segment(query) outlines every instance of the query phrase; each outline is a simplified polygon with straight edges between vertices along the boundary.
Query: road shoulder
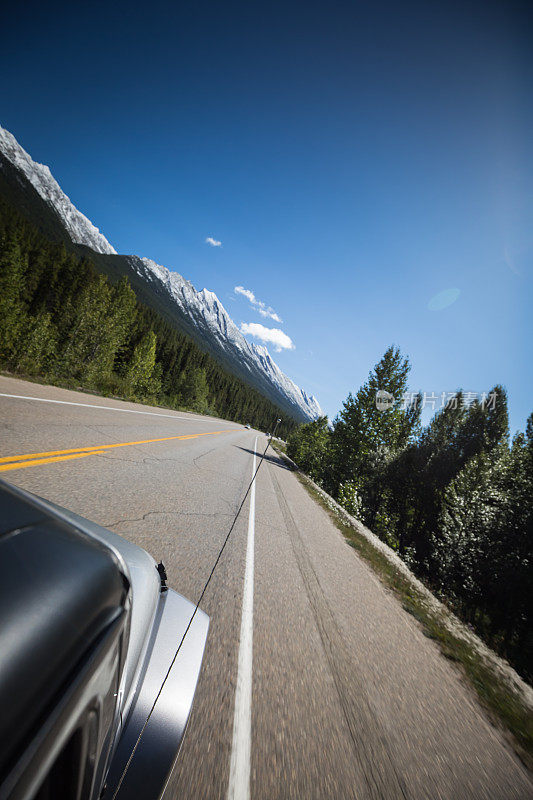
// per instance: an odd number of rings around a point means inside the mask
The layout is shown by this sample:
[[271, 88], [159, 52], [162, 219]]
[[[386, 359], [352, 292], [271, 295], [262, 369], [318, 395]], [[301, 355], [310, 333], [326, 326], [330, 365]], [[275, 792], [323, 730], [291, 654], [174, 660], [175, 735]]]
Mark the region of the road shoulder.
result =
[[[388, 591], [376, 577], [375, 566], [370, 567], [342, 537], [328, 510], [321, 508], [301, 485], [295, 475], [283, 469], [283, 478], [279, 481], [314, 568], [321, 587], [352, 654], [354, 673], [367, 694], [373, 711], [391, 738], [391, 750], [407, 775], [409, 786], [414, 787], [423, 775], [439, 776], [437, 796], [471, 796], [464, 793], [464, 775], [468, 774], [473, 797], [529, 797], [532, 789], [528, 772], [512, 751], [500, 730], [496, 730], [454, 664], [443, 658], [436, 641], [429, 637], [412, 614], [408, 614], [399, 602], [397, 592]], [[405, 738], [407, 730], [417, 732], [415, 737]], [[463, 776], [458, 784], [454, 780], [454, 775]]]

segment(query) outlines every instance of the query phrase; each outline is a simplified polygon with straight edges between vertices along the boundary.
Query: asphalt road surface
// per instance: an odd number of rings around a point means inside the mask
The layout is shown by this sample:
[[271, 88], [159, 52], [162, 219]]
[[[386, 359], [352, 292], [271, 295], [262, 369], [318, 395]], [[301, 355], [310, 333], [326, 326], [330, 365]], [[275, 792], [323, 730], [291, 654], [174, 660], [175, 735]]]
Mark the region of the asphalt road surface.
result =
[[[277, 800], [399, 798], [512, 800], [533, 797], [531, 778], [497, 729], [492, 726], [455, 668], [345, 542], [324, 511], [314, 503], [292, 473], [269, 451], [201, 606], [212, 617], [208, 645], [189, 728], [165, 798]], [[237, 425], [205, 417], [136, 405], [0, 377], [0, 477], [72, 510], [128, 538], [165, 563], [171, 587], [196, 602], [251, 478], [255, 452], [264, 450], [266, 438]]]

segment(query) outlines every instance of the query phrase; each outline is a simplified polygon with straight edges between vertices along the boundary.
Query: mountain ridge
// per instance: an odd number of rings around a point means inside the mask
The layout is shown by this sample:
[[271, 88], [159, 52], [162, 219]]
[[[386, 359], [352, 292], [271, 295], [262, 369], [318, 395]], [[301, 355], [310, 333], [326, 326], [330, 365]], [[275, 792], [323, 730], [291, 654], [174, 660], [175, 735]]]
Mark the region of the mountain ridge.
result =
[[87, 245], [98, 253], [117, 254], [117, 252], [93, 223], [75, 207], [54, 178], [48, 166], [34, 161], [31, 157], [20, 145], [10, 132], [0, 126], [0, 150], [16, 168], [22, 172], [45, 202], [52, 206], [62, 221], [67, 231], [75, 243]]
[[[215, 293], [207, 289], [198, 290], [182, 275], [156, 263], [151, 259], [134, 255], [120, 255], [92, 222], [78, 210], [63, 191], [47, 166], [34, 161], [11, 134], [0, 126], [0, 152], [16, 171], [20, 182], [20, 172], [46, 205], [52, 210], [73, 243], [98, 254], [104, 270], [133, 277], [134, 288], [141, 289], [151, 304], [164, 303], [168, 317], [210, 351], [212, 355], [251, 385], [305, 421], [314, 419], [322, 414], [318, 400], [303, 390], [282, 371], [272, 358], [267, 348], [248, 341], [233, 321]], [[0, 158], [0, 172], [3, 165]]]

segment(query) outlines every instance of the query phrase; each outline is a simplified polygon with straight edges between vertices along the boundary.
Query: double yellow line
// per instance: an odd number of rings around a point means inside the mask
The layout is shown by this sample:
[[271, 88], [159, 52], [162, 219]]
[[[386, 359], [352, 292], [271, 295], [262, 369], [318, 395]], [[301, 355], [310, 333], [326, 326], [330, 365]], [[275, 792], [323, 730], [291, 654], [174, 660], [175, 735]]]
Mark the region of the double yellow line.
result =
[[11, 456], [0, 458], [0, 472], [8, 471], [57, 462], [82, 458], [94, 455], [100, 455], [114, 448], [133, 446], [175, 440], [184, 440], [197, 438], [202, 436], [215, 435], [231, 431], [218, 431], [202, 433], [128, 442], [77, 448]]

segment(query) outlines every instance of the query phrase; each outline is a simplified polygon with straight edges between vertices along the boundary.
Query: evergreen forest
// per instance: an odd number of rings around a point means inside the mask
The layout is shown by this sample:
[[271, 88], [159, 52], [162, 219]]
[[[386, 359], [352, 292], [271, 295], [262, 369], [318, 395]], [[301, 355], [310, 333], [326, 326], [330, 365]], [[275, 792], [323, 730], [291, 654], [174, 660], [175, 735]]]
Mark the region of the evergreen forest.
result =
[[97, 271], [92, 261], [68, 250], [64, 243], [52, 242], [8, 204], [0, 199], [0, 369], [23, 376], [40, 378], [48, 382], [122, 398], [213, 415], [268, 431], [274, 427], [277, 418], [282, 418], [277, 431], [285, 438], [297, 423], [263, 395], [223, 368], [207, 353], [202, 351], [191, 338], [174, 327], [155, 311], [138, 301], [126, 277], [115, 283]]

